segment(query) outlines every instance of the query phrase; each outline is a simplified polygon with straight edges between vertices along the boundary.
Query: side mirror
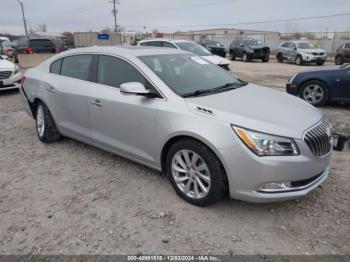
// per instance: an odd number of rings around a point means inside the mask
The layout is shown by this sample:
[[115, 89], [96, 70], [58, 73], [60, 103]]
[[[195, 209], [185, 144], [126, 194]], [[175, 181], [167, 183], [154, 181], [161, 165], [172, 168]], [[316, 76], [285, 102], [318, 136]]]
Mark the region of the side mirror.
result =
[[142, 83], [136, 82], [127, 82], [129, 83], [125, 83], [121, 84], [120, 89], [120, 93], [124, 95], [140, 95], [147, 96], [150, 92], [150, 91], [146, 89]]
[[297, 47], [292, 48], [295, 50], [297, 50]]
[[244, 44], [240, 44], [241, 47], [244, 47]]

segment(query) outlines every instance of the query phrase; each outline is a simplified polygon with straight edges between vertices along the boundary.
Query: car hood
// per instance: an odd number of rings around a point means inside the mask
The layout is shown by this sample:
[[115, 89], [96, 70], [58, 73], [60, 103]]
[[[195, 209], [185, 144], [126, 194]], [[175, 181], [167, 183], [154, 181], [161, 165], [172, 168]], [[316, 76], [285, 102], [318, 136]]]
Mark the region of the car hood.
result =
[[309, 73], [322, 72], [322, 73], [327, 72], [335, 72], [341, 70], [340, 66], [326, 66], [319, 68], [321, 67], [316, 68], [306, 69], [298, 73], [299, 74], [305, 73]]
[[266, 46], [247, 46], [250, 48], [254, 50], [263, 49], [261, 48], [266, 48]]
[[0, 70], [3, 69], [11, 69], [11, 70], [15, 69], [15, 64], [10, 61], [6, 60], [0, 60]]
[[228, 59], [215, 55], [210, 55], [206, 56], [201, 56], [205, 59], [215, 64], [220, 65], [226, 65], [230, 64], [230, 61]]
[[[248, 84], [247, 86], [229, 91], [211, 95], [191, 98], [186, 99], [187, 105], [197, 113], [221, 120], [231, 124], [262, 132], [292, 138], [301, 139], [305, 131], [323, 118], [323, 114], [317, 109], [306, 102], [298, 98], [285, 93], [280, 92], [267, 87], [258, 86], [253, 84]], [[204, 113], [200, 113], [197, 107], [208, 109]]]
[[322, 49], [299, 49], [299, 51], [304, 52], [313, 52], [322, 53], [326, 53], [326, 51]]

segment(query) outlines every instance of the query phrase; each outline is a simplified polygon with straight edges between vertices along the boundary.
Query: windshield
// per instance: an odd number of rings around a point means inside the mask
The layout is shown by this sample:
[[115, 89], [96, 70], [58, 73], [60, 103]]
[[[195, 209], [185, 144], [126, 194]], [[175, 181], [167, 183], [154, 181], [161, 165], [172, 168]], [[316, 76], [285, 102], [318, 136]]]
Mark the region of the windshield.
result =
[[304, 42], [300, 42], [302, 43], [297, 43], [299, 49], [316, 49], [316, 48], [312, 43]]
[[[183, 97], [187, 96], [192, 93], [206, 91], [210, 90], [230, 84], [231, 90], [233, 85], [236, 88], [246, 84], [230, 73], [216, 65], [213, 64], [198, 56], [185, 55], [179, 54], [181, 55], [163, 55], [145, 56], [139, 57], [155, 74], [177, 94]], [[224, 87], [221, 91], [226, 91]]]
[[176, 45], [181, 49], [185, 51], [191, 52], [196, 54], [200, 56], [207, 56], [212, 54], [206, 49], [202, 46], [194, 42], [176, 42]]
[[259, 41], [254, 39], [248, 39], [250, 40], [246, 40], [242, 41], [244, 42], [244, 45], [251, 46], [261, 46], [262, 44], [263, 43]]

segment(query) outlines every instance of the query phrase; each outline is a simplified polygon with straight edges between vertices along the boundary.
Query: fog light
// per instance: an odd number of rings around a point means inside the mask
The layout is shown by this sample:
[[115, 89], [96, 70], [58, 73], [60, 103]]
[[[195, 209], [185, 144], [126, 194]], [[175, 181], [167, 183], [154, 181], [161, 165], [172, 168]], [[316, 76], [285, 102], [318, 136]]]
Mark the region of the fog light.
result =
[[269, 182], [271, 183], [266, 183], [261, 186], [258, 190], [260, 192], [268, 193], [272, 193], [276, 192], [285, 191], [291, 189], [291, 182]]

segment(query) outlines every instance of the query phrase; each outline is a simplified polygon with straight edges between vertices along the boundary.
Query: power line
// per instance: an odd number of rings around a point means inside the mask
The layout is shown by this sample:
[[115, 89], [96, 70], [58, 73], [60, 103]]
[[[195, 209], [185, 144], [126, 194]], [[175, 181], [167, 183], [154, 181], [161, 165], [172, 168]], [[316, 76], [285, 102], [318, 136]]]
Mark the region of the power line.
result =
[[[266, 20], [251, 22], [231, 23], [215, 24], [211, 24], [191, 25], [179, 25], [167, 26], [151, 25], [147, 25], [150, 27], [154, 27], [154, 26], [158, 27], [167, 28], [172, 28], [183, 27], [187, 28], [196, 27], [207, 27], [228, 26], [249, 25], [259, 24], [276, 23], [284, 22], [297, 21], [309, 20], [336, 17], [346, 16], [350, 15], [350, 11], [346, 13], [342, 13], [326, 15], [318, 16], [305, 17], [297, 18], [280, 19], [270, 20]], [[142, 27], [144, 26], [136, 25], [128, 25], [131, 27]]]
[[128, 15], [137, 14], [154, 13], [161, 12], [174, 11], [188, 9], [205, 7], [215, 5], [230, 3], [236, 2], [241, 0], [226, 0], [224, 1], [220, 1], [212, 2], [205, 4], [201, 3], [203, 4], [190, 5], [183, 7], [179, 7], [167, 8], [152, 10], [148, 10], [128, 12], [121, 12], [120, 15]]

